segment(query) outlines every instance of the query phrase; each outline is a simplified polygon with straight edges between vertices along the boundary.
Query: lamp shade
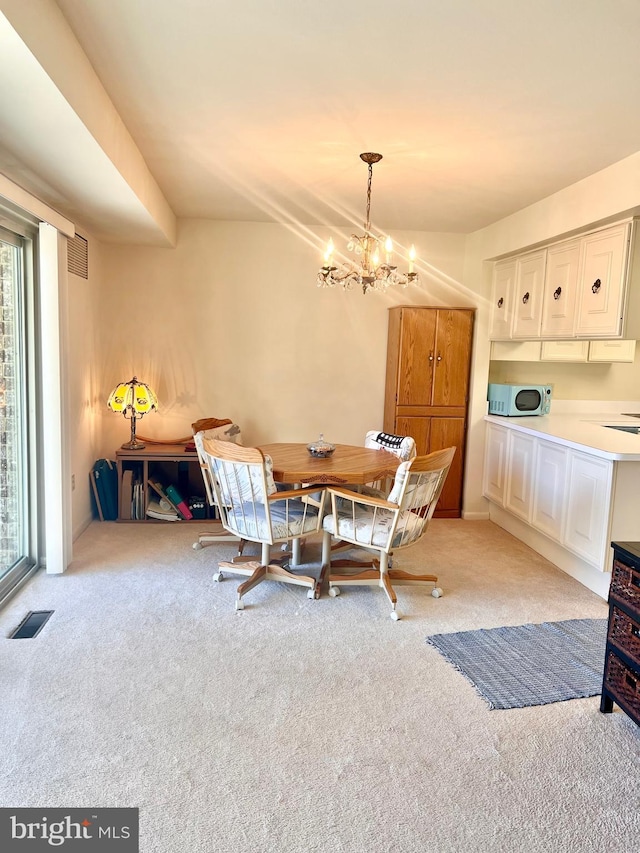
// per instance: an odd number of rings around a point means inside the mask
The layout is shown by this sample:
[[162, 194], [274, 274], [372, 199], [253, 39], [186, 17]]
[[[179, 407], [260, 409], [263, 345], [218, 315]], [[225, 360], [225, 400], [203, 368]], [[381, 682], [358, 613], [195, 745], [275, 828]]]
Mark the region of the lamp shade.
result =
[[135, 376], [128, 382], [118, 384], [111, 393], [106, 404], [114, 411], [125, 415], [135, 413], [135, 417], [140, 417], [149, 412], [158, 409], [158, 400], [154, 391], [145, 383], [139, 382]]
[[136, 438], [136, 420], [148, 413], [158, 409], [158, 400], [154, 391], [145, 383], [141, 382], [135, 376], [129, 382], [119, 383], [110, 394], [107, 403], [108, 407], [113, 411], [121, 414], [131, 420], [131, 437], [129, 442], [122, 445], [124, 449], [135, 450], [143, 449], [145, 445]]

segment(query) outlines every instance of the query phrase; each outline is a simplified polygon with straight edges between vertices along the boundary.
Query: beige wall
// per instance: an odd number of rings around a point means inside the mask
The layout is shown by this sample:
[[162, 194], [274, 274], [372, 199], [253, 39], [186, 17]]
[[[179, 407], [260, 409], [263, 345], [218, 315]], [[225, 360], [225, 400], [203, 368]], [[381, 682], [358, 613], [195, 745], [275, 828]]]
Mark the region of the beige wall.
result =
[[[157, 390], [162, 409], [139, 422], [139, 433], [160, 439], [189, 435], [192, 421], [203, 416], [230, 417], [242, 426], [245, 443], [312, 440], [321, 432], [334, 442], [361, 443], [368, 428], [382, 427], [388, 308], [397, 304], [474, 305], [473, 299], [461, 285], [465, 236], [445, 234], [393, 234], [404, 246], [414, 242], [421, 258], [429, 259], [420, 267], [422, 286], [379, 294], [318, 289], [314, 282], [321, 259], [319, 248], [283, 225], [189, 220], [180, 222], [176, 249], [104, 246], [99, 328], [101, 337], [97, 370], [102, 401], [118, 380], [129, 379], [134, 373]], [[122, 419], [102, 408], [103, 432], [102, 453], [109, 456], [127, 437], [127, 427]]]
[[91, 519], [89, 473], [96, 458], [101, 457], [101, 409], [105, 401], [101, 399], [96, 379], [99, 353], [97, 344], [100, 318], [101, 260], [102, 247], [82, 226], [77, 225], [78, 232], [89, 241], [89, 259], [88, 280], [72, 274], [68, 274], [67, 291], [68, 295], [66, 324], [67, 332], [65, 359], [67, 370], [67, 393], [68, 409], [66, 421], [69, 429], [71, 475], [76, 482], [71, 495], [73, 538], [77, 537]]

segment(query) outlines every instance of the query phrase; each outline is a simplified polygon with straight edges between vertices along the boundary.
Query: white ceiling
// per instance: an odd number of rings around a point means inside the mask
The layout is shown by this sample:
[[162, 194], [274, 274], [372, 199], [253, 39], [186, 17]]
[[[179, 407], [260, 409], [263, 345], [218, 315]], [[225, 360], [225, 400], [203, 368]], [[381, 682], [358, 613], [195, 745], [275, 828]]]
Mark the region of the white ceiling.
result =
[[[377, 228], [470, 233], [640, 150], [640, 4], [635, 0], [408, 0], [321, 0], [56, 0], [173, 211], [179, 217], [337, 224], [364, 218], [367, 171], [358, 154], [374, 150], [385, 155], [373, 174], [372, 221]], [[57, 197], [57, 209], [87, 203], [86, 173], [81, 197], [66, 183], [63, 192], [43, 138], [43, 157], [31, 152], [28, 166]], [[2, 144], [19, 164], [21, 156], [4, 138]], [[1, 168], [10, 178], [12, 157], [5, 157]]]

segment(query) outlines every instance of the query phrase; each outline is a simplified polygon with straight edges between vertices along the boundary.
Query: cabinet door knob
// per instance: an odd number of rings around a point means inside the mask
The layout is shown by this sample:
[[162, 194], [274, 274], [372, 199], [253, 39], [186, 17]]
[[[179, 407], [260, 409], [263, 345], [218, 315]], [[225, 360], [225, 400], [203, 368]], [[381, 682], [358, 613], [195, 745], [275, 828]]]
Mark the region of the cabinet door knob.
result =
[[433, 362], [434, 358], [433, 352], [431, 351], [428, 358], [430, 362]]
[[560, 286], [554, 291], [553, 296], [555, 300], [559, 299], [562, 292], [562, 288]]
[[599, 292], [601, 285], [601, 281], [600, 279], [596, 279], [596, 280], [592, 286], [592, 289], [591, 287], [593, 293], [596, 294]]
[[501, 308], [504, 302], [504, 298], [500, 297], [497, 303], [497, 305], [500, 309]]
[[439, 363], [442, 359], [442, 357], [440, 353], [438, 353], [437, 358], [437, 362]]
[[529, 292], [527, 292], [523, 295], [522, 300], [523, 304], [527, 304], [529, 300], [530, 296]]

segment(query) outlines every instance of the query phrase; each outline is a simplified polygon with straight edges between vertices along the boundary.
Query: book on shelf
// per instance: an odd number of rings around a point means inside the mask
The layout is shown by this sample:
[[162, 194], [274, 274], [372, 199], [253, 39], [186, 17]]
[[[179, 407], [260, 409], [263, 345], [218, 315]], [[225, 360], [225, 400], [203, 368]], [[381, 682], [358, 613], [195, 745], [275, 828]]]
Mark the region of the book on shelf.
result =
[[132, 469], [125, 469], [122, 474], [120, 501], [120, 518], [128, 520], [132, 518], [133, 475]]
[[180, 517], [167, 501], [151, 498], [148, 503], [146, 511], [147, 518], [148, 517], [166, 521], [176, 521], [180, 520]]
[[177, 490], [174, 486], [170, 485], [165, 488], [155, 477], [148, 477], [149, 486], [156, 492], [159, 497], [170, 505], [180, 518], [188, 520], [193, 518], [193, 515]]
[[193, 518], [193, 515], [183, 498], [173, 485], [170, 485], [165, 488], [166, 495], [171, 502], [177, 509], [183, 519], [189, 520]]

